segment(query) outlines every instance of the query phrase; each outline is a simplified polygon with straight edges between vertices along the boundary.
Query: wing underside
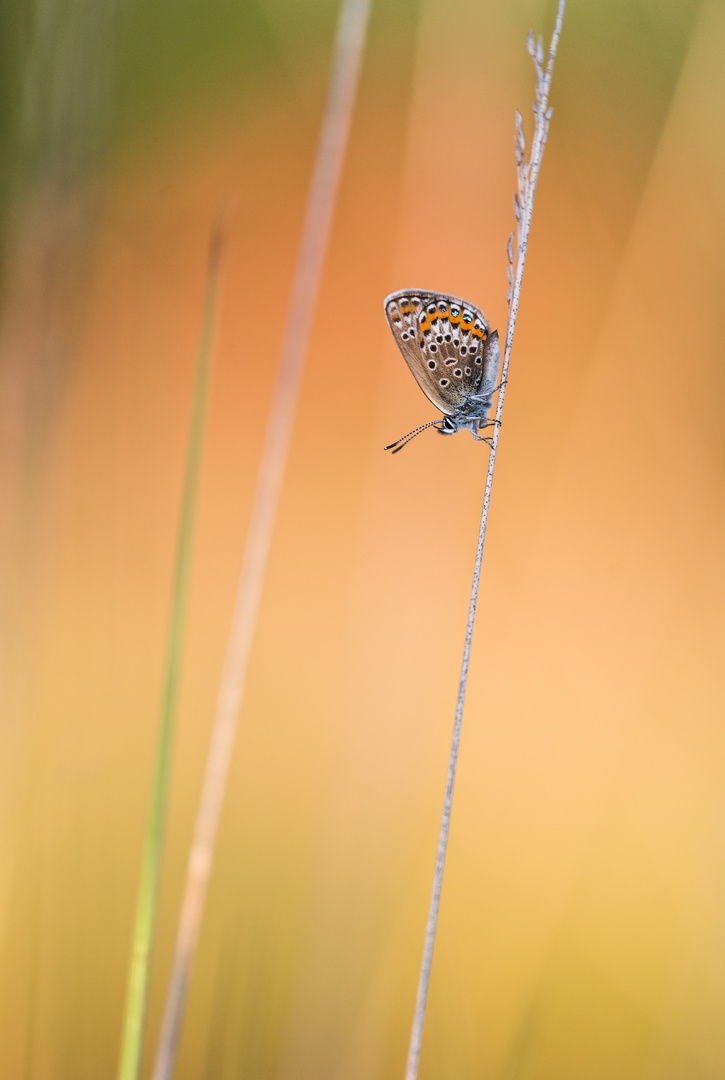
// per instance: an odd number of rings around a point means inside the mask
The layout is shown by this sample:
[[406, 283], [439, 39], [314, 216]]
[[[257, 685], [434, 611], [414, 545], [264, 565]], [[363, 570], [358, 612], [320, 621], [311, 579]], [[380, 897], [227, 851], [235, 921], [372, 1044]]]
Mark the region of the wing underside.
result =
[[484, 369], [484, 349], [491, 328], [481, 310], [474, 305], [455, 296], [427, 291], [402, 290], [387, 296], [384, 303], [387, 321], [403, 356], [417, 382], [430, 401], [445, 415], [454, 416], [481, 387]]

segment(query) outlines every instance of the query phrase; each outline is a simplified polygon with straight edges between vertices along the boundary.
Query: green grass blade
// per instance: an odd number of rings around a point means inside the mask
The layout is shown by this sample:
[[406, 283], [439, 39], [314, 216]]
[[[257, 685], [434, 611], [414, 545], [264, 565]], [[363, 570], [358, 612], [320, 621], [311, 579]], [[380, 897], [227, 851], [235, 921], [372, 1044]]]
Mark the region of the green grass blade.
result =
[[222, 265], [227, 244], [230, 211], [225, 207], [220, 212], [211, 236], [183, 494], [172, 593], [169, 635], [157, 754], [154, 773], [149, 820], [144, 849], [132, 945], [125, 1011], [124, 1027], [119, 1058], [118, 1080], [137, 1080], [140, 1070], [150, 977], [150, 963], [154, 936], [169, 784], [170, 765], [178, 691], [185, 617], [203, 435], [217, 317], [218, 299]]

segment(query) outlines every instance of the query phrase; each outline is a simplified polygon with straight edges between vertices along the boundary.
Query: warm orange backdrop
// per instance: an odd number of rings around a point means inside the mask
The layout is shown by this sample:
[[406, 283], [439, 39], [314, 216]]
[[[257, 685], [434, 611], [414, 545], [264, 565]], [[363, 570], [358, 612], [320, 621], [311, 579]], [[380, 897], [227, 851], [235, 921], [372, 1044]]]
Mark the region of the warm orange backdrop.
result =
[[[725, 1071], [725, 588], [723, 474], [725, 219], [725, 11], [715, 0], [603, 5], [570, 2], [551, 94], [554, 114], [537, 197], [496, 476], [421, 1077], [694, 1080]], [[384, 294], [410, 284], [470, 297], [504, 330], [506, 238], [513, 226], [513, 112], [519, 106], [529, 135], [533, 76], [524, 43], [528, 26], [551, 32], [552, 1], [376, 5], [304, 382], [185, 1027], [178, 1077], [367, 1080], [402, 1076], [432, 871], [487, 455], [466, 433], [445, 441], [430, 431], [393, 459], [381, 447], [434, 415], [397, 352], [381, 311]], [[156, 104], [143, 121], [127, 104], [110, 147], [77, 361], [58, 408], [39, 542], [27, 571], [43, 584], [22, 730], [8, 735], [4, 858], [0, 873], [3, 1080], [114, 1076], [130, 935], [156, 733], [173, 561], [209, 231], [220, 197], [237, 192], [205, 447], [149, 1036], [155, 1046], [185, 860], [289, 292], [326, 76], [335, 7], [256, 5], [278, 63], [236, 82], [232, 63], [221, 84]]]

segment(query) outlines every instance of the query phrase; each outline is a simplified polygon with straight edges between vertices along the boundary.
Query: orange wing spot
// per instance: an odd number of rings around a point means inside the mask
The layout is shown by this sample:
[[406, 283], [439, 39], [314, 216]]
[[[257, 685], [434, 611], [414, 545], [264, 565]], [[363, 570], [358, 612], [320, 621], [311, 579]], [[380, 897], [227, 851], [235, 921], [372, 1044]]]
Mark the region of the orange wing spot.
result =
[[430, 322], [427, 315], [423, 321], [419, 322], [419, 326], [422, 331], [430, 330]]
[[400, 305], [401, 312], [405, 315], [410, 314], [412, 309], [410, 304], [407, 300], [403, 300]]

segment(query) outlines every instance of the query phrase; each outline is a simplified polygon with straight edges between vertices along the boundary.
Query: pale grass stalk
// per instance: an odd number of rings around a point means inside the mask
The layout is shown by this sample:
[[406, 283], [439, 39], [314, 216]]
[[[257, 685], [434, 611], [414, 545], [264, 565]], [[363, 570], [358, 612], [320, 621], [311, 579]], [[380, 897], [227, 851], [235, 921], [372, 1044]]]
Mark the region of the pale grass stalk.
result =
[[500, 385], [490, 450], [464, 646], [459, 687], [435, 869], [412, 1029], [406, 1068], [405, 1080], [417, 1080], [425, 1013], [439, 909], [460, 740], [461, 726], [467, 686], [471, 646], [492, 485], [510, 358], [528, 242], [537, 179], [548, 132], [551, 111], [548, 107], [548, 96], [566, 0], [560, 0], [546, 68], [542, 69], [543, 49], [541, 38], [535, 41], [533, 34], [529, 33], [528, 46], [537, 74], [536, 100], [534, 104], [535, 130], [530, 157], [526, 160], [521, 118], [517, 112], [515, 142], [519, 192], [515, 197], [515, 212], [517, 223], [517, 246], [515, 275], [513, 271], [513, 233], [508, 245], [509, 293], [508, 322]]
[[190, 972], [198, 940], [216, 838], [267, 564], [292, 431], [304, 359], [310, 334], [356, 94], [371, 0], [343, 0], [338, 20], [331, 72], [283, 341], [277, 377], [261, 459], [226, 652], [188, 864], [177, 935], [152, 1080], [169, 1080], [174, 1068]]
[[221, 273], [228, 240], [231, 206], [221, 207], [211, 236], [189, 439], [172, 595], [169, 636], [157, 753], [152, 786], [151, 806], [144, 849], [135, 920], [117, 1080], [136, 1080], [139, 1075], [147, 1010], [150, 964], [156, 920], [159, 882], [168, 796], [170, 763], [181, 661], [181, 657], [204, 422], [216, 326]]

